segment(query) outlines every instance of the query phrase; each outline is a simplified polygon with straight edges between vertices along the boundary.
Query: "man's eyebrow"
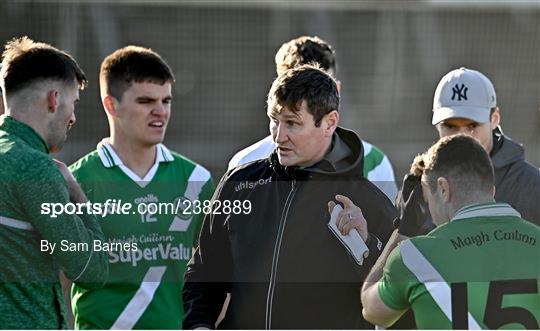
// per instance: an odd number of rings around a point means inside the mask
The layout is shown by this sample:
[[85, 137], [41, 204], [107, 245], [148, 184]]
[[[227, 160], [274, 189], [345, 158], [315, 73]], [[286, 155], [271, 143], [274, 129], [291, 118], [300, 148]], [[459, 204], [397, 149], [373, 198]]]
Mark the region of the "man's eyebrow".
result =
[[157, 100], [156, 98], [148, 96], [140, 96], [135, 99], [138, 101], [153, 101]]
[[301, 117], [296, 113], [288, 113], [290, 114], [285, 114], [283, 117], [286, 119], [301, 119]]

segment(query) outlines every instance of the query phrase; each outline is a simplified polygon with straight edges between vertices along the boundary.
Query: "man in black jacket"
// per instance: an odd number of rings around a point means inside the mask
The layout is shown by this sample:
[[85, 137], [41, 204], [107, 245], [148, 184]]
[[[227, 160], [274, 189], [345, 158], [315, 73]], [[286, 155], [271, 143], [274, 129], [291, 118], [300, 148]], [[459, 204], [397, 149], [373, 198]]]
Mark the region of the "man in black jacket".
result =
[[[358, 294], [363, 280], [376, 260], [393, 229], [392, 222], [396, 214], [393, 204], [370, 182], [361, 176], [363, 165], [363, 148], [359, 137], [353, 132], [339, 127], [339, 97], [335, 80], [317, 67], [305, 65], [284, 72], [274, 81], [267, 100], [273, 140], [278, 146], [268, 159], [255, 161], [234, 169], [225, 174], [217, 188], [212, 211], [205, 219], [197, 248], [186, 272], [184, 293], [185, 311], [184, 328], [190, 329], [199, 327], [214, 328], [227, 293], [231, 293], [231, 299], [226, 316], [220, 327], [238, 329], [321, 329], [355, 329], [372, 327], [362, 318]], [[346, 248], [328, 227], [328, 203], [335, 200], [343, 203], [345, 208], [339, 215], [337, 221], [341, 229], [357, 231], [369, 249], [369, 254], [359, 266], [348, 253]], [[227, 212], [216, 205], [224, 205], [228, 202], [250, 202], [252, 208]], [[358, 207], [351, 208], [353, 202], [363, 211], [363, 218]]]

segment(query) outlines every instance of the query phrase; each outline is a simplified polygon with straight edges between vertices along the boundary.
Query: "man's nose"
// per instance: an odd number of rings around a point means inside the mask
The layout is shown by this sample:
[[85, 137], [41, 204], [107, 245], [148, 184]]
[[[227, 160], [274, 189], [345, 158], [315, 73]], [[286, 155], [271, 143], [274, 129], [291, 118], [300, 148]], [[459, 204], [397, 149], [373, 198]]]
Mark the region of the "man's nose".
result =
[[282, 142], [287, 141], [288, 137], [288, 132], [284, 125], [280, 123], [280, 124], [277, 125], [275, 129], [276, 135], [275, 141], [278, 143]]
[[71, 115], [69, 122], [69, 125], [70, 127], [74, 125], [76, 121], [76, 117], [74, 111]]
[[153, 107], [152, 112], [152, 114], [158, 115], [162, 115], [166, 113], [167, 111], [167, 105], [161, 102], [159, 102]]

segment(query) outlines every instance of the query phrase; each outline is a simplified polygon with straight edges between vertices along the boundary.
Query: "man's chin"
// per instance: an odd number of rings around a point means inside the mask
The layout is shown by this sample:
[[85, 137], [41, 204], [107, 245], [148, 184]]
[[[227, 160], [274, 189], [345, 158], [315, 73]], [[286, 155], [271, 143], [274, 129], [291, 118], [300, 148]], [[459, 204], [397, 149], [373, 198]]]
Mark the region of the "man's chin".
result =
[[296, 165], [294, 161], [290, 158], [289, 157], [285, 157], [281, 156], [278, 154], [278, 160], [280, 164], [280, 165], [285, 166], [292, 166]]
[[59, 146], [52, 146], [47, 149], [49, 149], [49, 153], [57, 153], [61, 151], [63, 147], [63, 144]]
[[162, 143], [164, 139], [162, 138], [158, 138], [160, 139], [149, 139], [145, 141], [145, 145], [150, 148], [151, 147], [153, 147]]
[[67, 138], [67, 134], [65, 138], [63, 141], [62, 141], [55, 144], [50, 145], [52, 146], [47, 146], [48, 148], [49, 153], [56, 153], [60, 152], [65, 144]]

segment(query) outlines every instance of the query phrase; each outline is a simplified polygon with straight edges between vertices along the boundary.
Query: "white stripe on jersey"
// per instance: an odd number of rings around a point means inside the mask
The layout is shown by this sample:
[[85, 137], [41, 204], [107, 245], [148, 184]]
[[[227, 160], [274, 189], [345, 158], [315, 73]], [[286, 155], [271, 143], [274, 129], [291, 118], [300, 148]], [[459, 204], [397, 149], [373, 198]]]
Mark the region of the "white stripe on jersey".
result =
[[145, 311], [151, 302], [156, 291], [166, 270], [166, 266], [162, 266], [158, 267], [150, 267], [145, 276], [138, 290], [114, 323], [110, 329], [133, 329], [133, 328]]
[[[188, 180], [188, 184], [185, 191], [184, 196], [192, 202], [199, 199], [199, 195], [201, 192], [204, 185], [210, 180], [211, 176], [210, 172], [200, 165], [196, 165], [195, 169], [192, 172]], [[187, 231], [192, 220], [191, 218], [184, 220], [176, 216], [170, 226], [169, 231], [180, 231], [182, 232]], [[202, 205], [203, 201], [200, 202]]]
[[[417, 278], [424, 285], [431, 296], [449, 320], [452, 323], [452, 317], [451, 290], [449, 286], [438, 272], [414, 245], [411, 240], [407, 240], [402, 243], [400, 247], [402, 259], [405, 265]], [[476, 330], [482, 329], [472, 315], [468, 311], [468, 328]]]
[[19, 229], [31, 231], [35, 229], [34, 228], [31, 223], [24, 221], [17, 220], [15, 219], [2, 216], [0, 216], [0, 224], [11, 227]]

